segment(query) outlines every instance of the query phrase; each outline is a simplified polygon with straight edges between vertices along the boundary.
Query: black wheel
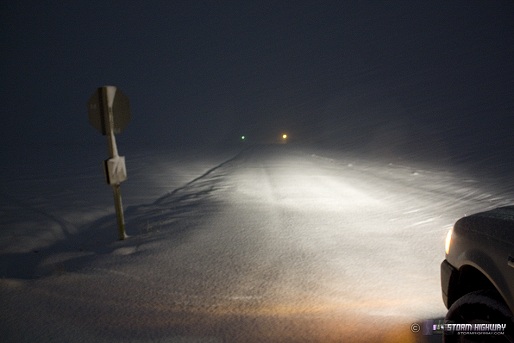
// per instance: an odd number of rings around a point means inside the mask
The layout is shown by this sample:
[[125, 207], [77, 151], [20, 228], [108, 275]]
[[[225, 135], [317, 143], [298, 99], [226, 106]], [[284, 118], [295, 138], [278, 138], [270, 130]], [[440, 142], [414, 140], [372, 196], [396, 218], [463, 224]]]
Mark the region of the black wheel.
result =
[[489, 335], [461, 335], [454, 333], [445, 332], [443, 341], [447, 343], [460, 342], [514, 342], [514, 337], [513, 333], [514, 327], [513, 317], [511, 312], [503, 300], [495, 293], [491, 291], [475, 291], [467, 294], [458, 299], [450, 308], [446, 316], [445, 323], [452, 324], [508, 324], [503, 335], [487, 334]]

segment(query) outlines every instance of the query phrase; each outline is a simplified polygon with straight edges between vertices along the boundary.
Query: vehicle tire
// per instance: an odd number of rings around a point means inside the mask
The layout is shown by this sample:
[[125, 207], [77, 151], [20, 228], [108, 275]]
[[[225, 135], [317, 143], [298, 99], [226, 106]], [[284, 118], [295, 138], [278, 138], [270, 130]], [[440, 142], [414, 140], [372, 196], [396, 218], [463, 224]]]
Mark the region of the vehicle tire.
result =
[[453, 303], [448, 312], [445, 319], [445, 323], [462, 324], [508, 324], [504, 335], [461, 335], [445, 332], [443, 336], [443, 342], [447, 343], [454, 342], [514, 342], [514, 337], [513, 333], [514, 327], [513, 316], [509, 309], [502, 299], [494, 292], [490, 291], [477, 291], [466, 294]]

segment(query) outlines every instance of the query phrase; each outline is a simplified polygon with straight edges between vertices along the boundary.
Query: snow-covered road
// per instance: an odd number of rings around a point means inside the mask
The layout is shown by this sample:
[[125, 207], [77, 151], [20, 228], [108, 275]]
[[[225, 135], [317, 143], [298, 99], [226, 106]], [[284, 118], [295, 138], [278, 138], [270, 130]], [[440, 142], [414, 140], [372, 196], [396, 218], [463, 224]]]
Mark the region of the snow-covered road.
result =
[[[129, 180], [124, 184], [128, 241], [116, 241], [115, 220], [108, 203], [90, 201], [99, 191], [86, 182], [92, 170], [82, 169], [83, 190], [79, 193], [48, 190], [43, 197], [8, 196], [8, 184], [3, 187], [0, 264], [0, 331], [6, 342], [329, 342], [357, 341], [424, 342], [440, 341], [440, 336], [426, 337], [411, 332], [410, 324], [444, 317], [445, 311], [440, 294], [439, 265], [444, 257], [443, 245], [446, 233], [456, 219], [466, 214], [510, 203], [509, 194], [498, 195], [474, 179], [450, 170], [442, 170], [379, 162], [342, 154], [335, 155], [287, 145], [252, 146], [241, 151], [209, 156], [191, 156], [179, 165], [173, 163], [163, 154], [154, 159], [139, 154], [129, 165]], [[38, 184], [28, 176], [18, 175], [11, 180], [19, 188], [24, 181]], [[71, 210], [73, 199], [82, 198], [82, 216]], [[30, 241], [30, 235], [15, 236], [13, 227], [45, 240]]]

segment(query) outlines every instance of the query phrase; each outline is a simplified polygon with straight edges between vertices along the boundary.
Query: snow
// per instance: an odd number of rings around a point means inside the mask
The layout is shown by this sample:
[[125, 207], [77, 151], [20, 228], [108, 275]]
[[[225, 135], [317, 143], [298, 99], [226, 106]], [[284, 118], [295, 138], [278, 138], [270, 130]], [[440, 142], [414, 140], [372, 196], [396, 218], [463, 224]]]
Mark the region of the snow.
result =
[[2, 157], [17, 168], [1, 168], [0, 211], [0, 331], [5, 342], [228, 342], [337, 341], [341, 339], [360, 340], [423, 341], [423, 337], [410, 333], [410, 323], [445, 317], [440, 290], [439, 265], [444, 257], [444, 241], [447, 230], [461, 216], [513, 203], [513, 184], [493, 182], [509, 178], [474, 169], [462, 163], [432, 165], [416, 161], [383, 159], [349, 152], [289, 144], [259, 146], [240, 145], [227, 148], [156, 149], [121, 146], [126, 156], [129, 179], [121, 186], [128, 240], [118, 242], [112, 196], [101, 169], [106, 147], [35, 147], [20, 159], [6, 151]]

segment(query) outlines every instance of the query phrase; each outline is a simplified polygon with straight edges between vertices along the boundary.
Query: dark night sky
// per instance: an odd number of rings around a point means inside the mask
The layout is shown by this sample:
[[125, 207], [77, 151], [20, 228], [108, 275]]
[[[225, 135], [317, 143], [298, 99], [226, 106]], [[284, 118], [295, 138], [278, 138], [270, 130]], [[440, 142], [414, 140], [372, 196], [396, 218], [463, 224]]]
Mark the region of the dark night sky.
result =
[[[417, 146], [427, 144], [444, 145], [446, 149], [461, 149], [468, 141], [482, 139], [489, 148], [512, 139], [514, 104], [514, 1], [187, 1], [21, 1], [3, 2], [0, 6], [2, 137], [3, 146], [11, 147], [21, 142], [86, 143], [101, 139], [87, 121], [86, 101], [96, 88], [108, 84], [118, 86], [131, 100], [133, 120], [119, 139], [151, 143], [188, 144], [215, 144], [234, 140], [243, 133], [257, 140], [265, 140], [286, 129], [299, 142], [345, 144]], [[480, 138], [486, 131], [488, 138]]]

